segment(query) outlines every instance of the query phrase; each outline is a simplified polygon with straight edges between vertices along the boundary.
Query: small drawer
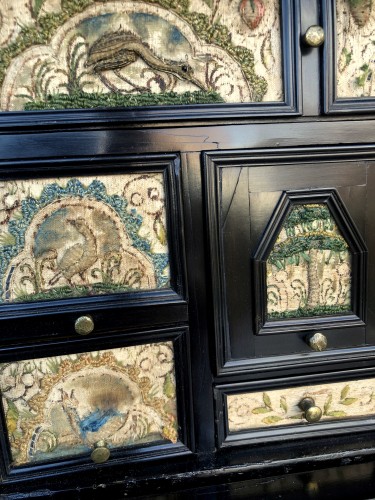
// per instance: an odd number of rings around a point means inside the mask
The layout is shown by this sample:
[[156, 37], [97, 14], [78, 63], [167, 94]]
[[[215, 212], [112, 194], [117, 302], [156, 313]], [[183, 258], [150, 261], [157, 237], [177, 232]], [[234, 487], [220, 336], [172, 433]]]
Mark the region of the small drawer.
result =
[[[297, 437], [302, 434], [315, 435], [319, 433], [338, 431], [342, 433], [346, 429], [352, 429], [354, 425], [368, 424], [371, 418], [375, 424], [375, 377], [365, 379], [344, 381], [311, 385], [290, 386], [274, 389], [251, 390], [247, 391], [244, 385], [217, 387], [218, 410], [220, 426], [219, 433], [221, 437], [221, 444], [250, 439], [259, 440], [260, 438], [266, 440], [283, 437]], [[220, 411], [220, 405], [224, 408], [224, 412]]]
[[150, 449], [158, 455], [186, 452], [186, 429], [184, 423], [184, 405], [181, 394], [184, 393], [182, 375], [178, 371], [182, 353], [181, 332], [176, 332], [163, 340], [76, 353], [25, 359], [0, 364], [0, 383], [2, 408], [4, 419], [4, 434], [7, 438], [9, 453], [5, 459], [9, 469], [49, 463], [55, 467], [68, 459], [71, 463], [102, 463], [111, 458], [133, 460], [134, 454], [145, 457]]

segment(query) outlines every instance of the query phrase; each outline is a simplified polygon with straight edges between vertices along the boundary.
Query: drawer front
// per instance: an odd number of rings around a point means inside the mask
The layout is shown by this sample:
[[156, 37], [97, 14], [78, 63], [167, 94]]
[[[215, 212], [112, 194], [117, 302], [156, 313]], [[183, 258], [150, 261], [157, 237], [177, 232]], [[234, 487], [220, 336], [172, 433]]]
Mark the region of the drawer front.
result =
[[99, 457], [108, 456], [114, 451], [157, 444], [174, 446], [179, 439], [178, 426], [174, 342], [170, 340], [139, 345], [72, 354], [22, 360], [0, 364], [0, 384], [5, 424], [10, 450], [10, 466], [20, 466], [60, 460], [75, 457], [91, 457], [95, 463]]
[[321, 417], [317, 421], [321, 422], [340, 419], [375, 416], [375, 378], [364, 380], [298, 387], [250, 393], [227, 395], [227, 405], [228, 425], [229, 433], [251, 429], [260, 429], [290, 425], [302, 425], [308, 423], [306, 419], [306, 413], [301, 407], [301, 403], [307, 398], [313, 400], [315, 408], [321, 409]]
[[219, 446], [270, 441], [322, 436], [364, 429], [375, 424], [375, 378], [360, 378], [359, 374], [354, 378], [327, 383], [327, 379], [334, 379], [332, 374], [319, 377], [322, 383], [307, 383], [306, 379], [316, 381], [318, 376], [297, 377], [276, 382], [271, 380], [263, 382], [255, 387], [255, 383], [234, 384], [215, 387], [216, 394]]

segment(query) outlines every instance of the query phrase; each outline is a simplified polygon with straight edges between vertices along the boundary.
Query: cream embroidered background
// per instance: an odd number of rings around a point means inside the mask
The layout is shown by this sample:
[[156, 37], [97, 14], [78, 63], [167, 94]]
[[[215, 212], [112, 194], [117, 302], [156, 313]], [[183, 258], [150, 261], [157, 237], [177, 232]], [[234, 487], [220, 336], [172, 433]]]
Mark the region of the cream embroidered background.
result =
[[0, 301], [6, 302], [53, 299], [70, 297], [162, 288], [169, 285], [168, 246], [163, 173], [141, 173], [67, 179], [41, 179], [0, 182]]
[[304, 317], [338, 313], [350, 310], [351, 306], [351, 256], [347, 244], [341, 234], [327, 206], [322, 204], [302, 204], [294, 206], [284, 221], [281, 229], [267, 260], [266, 270], [267, 274], [267, 313], [269, 318], [277, 319], [287, 317]]
[[1, 91], [0, 106], [3, 111], [29, 109], [53, 109], [110, 106], [129, 106], [153, 104], [179, 104], [224, 102], [283, 101], [280, 22], [279, 0], [148, 0], [142, 1], [62, 0], [2, 0], [0, 7], [0, 75]]
[[375, 60], [375, 10], [374, 3], [370, 0], [336, 0], [337, 30], [337, 94], [338, 98], [361, 97], [375, 96], [374, 78]]
[[303, 398], [310, 397], [314, 399], [315, 405], [321, 408], [323, 414], [321, 419], [322, 423], [327, 420], [346, 418], [370, 417], [375, 415], [375, 379], [316, 385], [300, 388], [288, 388], [263, 392], [246, 393], [227, 396], [228, 425], [230, 432], [264, 428], [263, 427], [307, 424], [303, 417], [303, 413], [298, 405]]
[[104, 440], [110, 449], [162, 440], [177, 442], [177, 413], [173, 347], [171, 341], [109, 350], [0, 364], [0, 385], [13, 464], [19, 465], [31, 462], [48, 460], [89, 453], [97, 442]]

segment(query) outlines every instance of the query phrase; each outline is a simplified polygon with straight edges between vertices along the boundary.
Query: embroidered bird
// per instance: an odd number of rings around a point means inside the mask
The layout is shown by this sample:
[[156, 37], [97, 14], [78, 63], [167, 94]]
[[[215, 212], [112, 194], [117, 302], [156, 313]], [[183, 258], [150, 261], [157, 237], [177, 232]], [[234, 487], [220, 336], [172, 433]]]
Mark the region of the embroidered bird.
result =
[[59, 270], [48, 283], [53, 286], [63, 276], [71, 285], [71, 280], [77, 273], [84, 282], [84, 274], [96, 261], [98, 257], [97, 252], [97, 246], [96, 239], [92, 231], [87, 224], [84, 218], [79, 217], [76, 219], [67, 219], [68, 223], [75, 227], [78, 232], [84, 237], [84, 244], [77, 243], [67, 249], [62, 256], [57, 262], [57, 267]]
[[[188, 64], [164, 59], [156, 55], [151, 48], [138, 37], [132, 33], [120, 30], [106, 34], [93, 43], [89, 50], [86, 66], [91, 68], [100, 76], [101, 72], [105, 71], [112, 70], [121, 78], [117, 70], [124, 68], [141, 58], [149, 67], [155, 70], [172, 74], [181, 80], [185, 80], [192, 83], [199, 88], [203, 90], [207, 90], [205, 86], [198, 80], [194, 76], [193, 68]], [[107, 85], [108, 82], [101, 80]]]

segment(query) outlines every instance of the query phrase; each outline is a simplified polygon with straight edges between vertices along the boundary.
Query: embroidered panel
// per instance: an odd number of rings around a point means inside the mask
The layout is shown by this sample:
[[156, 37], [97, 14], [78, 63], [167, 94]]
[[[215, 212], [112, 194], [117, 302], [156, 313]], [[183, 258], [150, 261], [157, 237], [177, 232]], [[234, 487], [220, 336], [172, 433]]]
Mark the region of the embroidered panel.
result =
[[341, 234], [328, 207], [324, 204], [297, 204], [291, 209], [284, 222], [267, 260], [267, 319], [291, 318], [328, 315], [335, 314], [351, 310], [351, 256], [347, 243]]
[[84, 454], [91, 451], [97, 442], [104, 441], [110, 449], [131, 446], [164, 440], [177, 442], [177, 412], [173, 346], [171, 342], [166, 342], [85, 353], [0, 364], [0, 384], [13, 465], [52, 460]]
[[119, 0], [115, 1], [93, 0], [2, 0], [0, 7], [0, 79], [1, 89], [0, 106], [2, 111], [128, 106], [240, 102], [283, 101], [280, 14], [280, 0], [149, 0], [141, 1]]
[[348, 98], [369, 97], [375, 95], [374, 80], [375, 59], [374, 54], [375, 24], [375, 8], [371, 0], [336, 0], [337, 32], [337, 94], [339, 98]]
[[314, 399], [315, 403], [322, 411], [322, 417], [320, 422], [336, 419], [375, 416], [375, 378], [364, 380], [316, 385], [306, 387], [288, 388], [263, 392], [246, 393], [227, 395], [227, 404], [228, 426], [230, 432], [290, 425], [305, 425], [306, 421], [303, 417], [303, 413], [299, 405], [300, 401], [307, 396]]
[[168, 287], [170, 279], [166, 223], [164, 182], [162, 173], [149, 173], [57, 179], [40, 179], [0, 182], [0, 302], [33, 301], [163, 288]]

